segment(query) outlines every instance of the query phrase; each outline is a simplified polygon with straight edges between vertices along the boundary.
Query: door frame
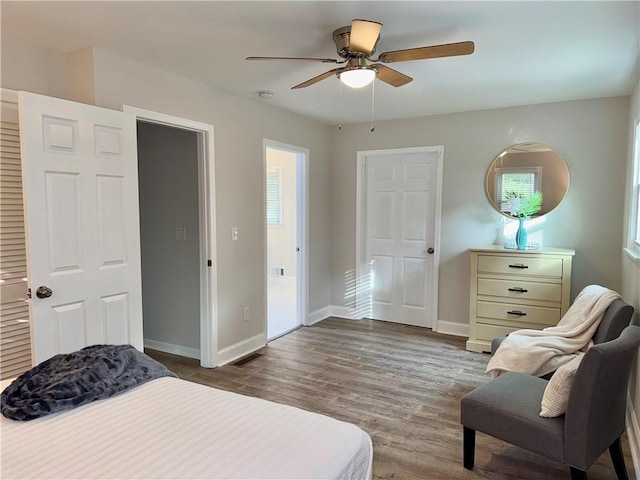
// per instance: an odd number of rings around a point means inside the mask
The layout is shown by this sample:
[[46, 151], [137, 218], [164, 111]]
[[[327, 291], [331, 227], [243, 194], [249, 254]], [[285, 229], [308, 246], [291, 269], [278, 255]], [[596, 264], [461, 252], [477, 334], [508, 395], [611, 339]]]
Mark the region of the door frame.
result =
[[367, 278], [366, 263], [366, 232], [367, 204], [366, 200], [367, 184], [366, 164], [369, 157], [405, 154], [438, 153], [436, 180], [434, 227], [434, 247], [432, 276], [430, 280], [433, 291], [433, 300], [430, 310], [432, 320], [431, 325], [432, 331], [437, 332], [439, 259], [440, 247], [443, 165], [444, 145], [413, 147], [357, 151], [356, 200], [356, 230], [355, 303], [354, 318], [362, 319], [369, 310], [366, 300], [369, 296], [370, 285]]
[[[214, 140], [214, 129], [212, 125], [123, 104], [122, 111], [136, 115], [136, 120], [191, 131], [197, 133], [199, 209], [200, 238], [199, 242], [200, 258], [200, 363], [202, 367], [211, 368], [218, 366], [218, 332], [217, 291], [215, 179]], [[211, 260], [211, 266], [207, 265]]]
[[309, 198], [308, 194], [309, 186], [308, 169], [310, 150], [306, 148], [292, 145], [268, 139], [263, 139], [263, 164], [262, 168], [263, 184], [263, 203], [264, 235], [263, 239], [264, 259], [264, 296], [265, 300], [264, 311], [264, 341], [267, 342], [268, 332], [267, 328], [268, 312], [268, 270], [267, 263], [268, 251], [266, 215], [266, 186], [267, 148], [282, 150], [296, 154], [297, 169], [296, 184], [297, 218], [296, 223], [298, 252], [297, 257], [296, 287], [297, 297], [297, 319], [300, 325], [309, 326], [308, 313], [308, 265], [309, 257], [307, 253], [309, 249], [308, 230], [308, 212]]

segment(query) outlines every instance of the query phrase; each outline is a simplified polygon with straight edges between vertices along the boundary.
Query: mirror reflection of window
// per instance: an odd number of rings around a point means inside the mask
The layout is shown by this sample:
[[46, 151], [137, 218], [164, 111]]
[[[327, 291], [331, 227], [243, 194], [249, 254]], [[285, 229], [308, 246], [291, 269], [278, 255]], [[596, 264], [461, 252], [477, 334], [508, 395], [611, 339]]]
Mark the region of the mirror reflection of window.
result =
[[492, 206], [503, 215], [513, 218], [511, 210], [505, 197], [508, 192], [513, 191], [520, 192], [524, 197], [538, 190], [542, 195], [543, 200], [541, 209], [536, 216], [540, 217], [554, 210], [564, 198], [569, 188], [570, 178], [568, 167], [561, 155], [552, 148], [544, 144], [528, 142], [511, 146], [494, 158], [490, 165], [485, 178], [485, 192]]
[[496, 189], [494, 198], [499, 199], [499, 207], [501, 211], [510, 214], [511, 212], [511, 203], [508, 197], [509, 194], [515, 194], [523, 198], [529, 197], [536, 191], [541, 191], [542, 167], [533, 167], [529, 168], [495, 168], [496, 179], [495, 183]]

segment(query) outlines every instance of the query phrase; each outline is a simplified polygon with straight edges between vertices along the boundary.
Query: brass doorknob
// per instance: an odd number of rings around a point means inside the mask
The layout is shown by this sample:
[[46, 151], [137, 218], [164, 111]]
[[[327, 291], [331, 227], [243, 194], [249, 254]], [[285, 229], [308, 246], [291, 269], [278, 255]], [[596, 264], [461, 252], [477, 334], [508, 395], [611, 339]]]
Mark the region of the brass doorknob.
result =
[[45, 286], [39, 286], [36, 290], [36, 296], [39, 298], [46, 298], [51, 297], [53, 292], [52, 291], [49, 287]]

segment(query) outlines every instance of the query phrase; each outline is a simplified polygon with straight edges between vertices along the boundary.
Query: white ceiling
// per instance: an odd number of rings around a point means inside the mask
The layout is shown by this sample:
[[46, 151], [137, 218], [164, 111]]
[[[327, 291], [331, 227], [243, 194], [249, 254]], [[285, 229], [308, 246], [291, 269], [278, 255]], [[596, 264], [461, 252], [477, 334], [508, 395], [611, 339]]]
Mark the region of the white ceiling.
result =
[[[228, 91], [234, 94], [255, 99], [335, 125], [339, 118], [339, 82], [333, 77], [305, 89], [291, 91], [291, 87], [336, 66], [322, 63], [248, 62], [246, 56], [293, 56], [337, 58], [331, 32], [357, 18], [375, 20], [384, 24], [376, 52], [471, 40], [477, 46], [473, 55], [391, 64], [394, 68], [414, 78], [414, 82], [399, 88], [375, 81], [375, 120], [395, 119], [508, 106], [630, 94], [638, 78], [640, 15], [640, 2], [473, 1], [413, 2], [298, 1], [254, 2], [235, 1], [97, 2], [2, 2], [2, 43], [20, 41], [38, 44], [64, 52], [91, 46], [142, 62]], [[360, 90], [342, 90], [342, 123], [369, 121], [371, 117], [371, 87]], [[260, 89], [274, 92], [271, 100], [257, 99]]]

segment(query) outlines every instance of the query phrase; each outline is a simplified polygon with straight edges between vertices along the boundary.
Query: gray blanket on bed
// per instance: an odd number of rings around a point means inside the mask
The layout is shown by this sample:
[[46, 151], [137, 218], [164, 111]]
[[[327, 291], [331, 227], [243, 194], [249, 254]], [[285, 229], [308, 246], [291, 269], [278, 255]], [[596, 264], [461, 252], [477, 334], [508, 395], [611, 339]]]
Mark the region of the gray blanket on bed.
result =
[[94, 345], [69, 354], [59, 354], [43, 362], [20, 376], [3, 391], [1, 397], [1, 412], [5, 417], [15, 420], [30, 420], [77, 407], [96, 400], [105, 399], [157, 378], [167, 376], [177, 377], [163, 365], [137, 350], [132, 345]]

